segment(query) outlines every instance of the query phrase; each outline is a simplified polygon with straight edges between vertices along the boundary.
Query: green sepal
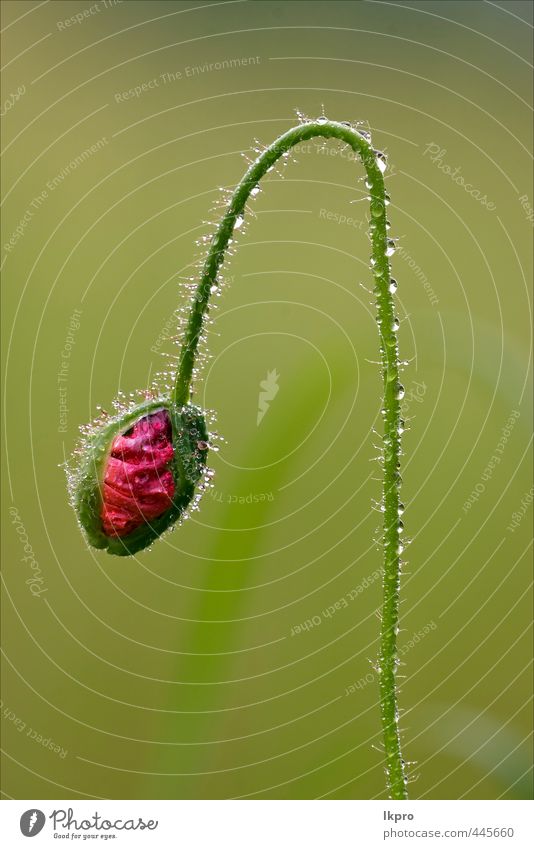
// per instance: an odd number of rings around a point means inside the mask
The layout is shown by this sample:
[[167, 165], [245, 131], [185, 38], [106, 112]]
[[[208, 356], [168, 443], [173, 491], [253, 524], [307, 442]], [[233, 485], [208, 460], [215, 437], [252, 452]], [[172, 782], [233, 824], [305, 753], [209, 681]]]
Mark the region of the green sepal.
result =
[[[78, 519], [89, 545], [118, 556], [128, 556], [146, 548], [181, 518], [194, 497], [196, 485], [204, 473], [208, 449], [208, 433], [204, 416], [199, 408], [191, 406], [179, 407], [166, 398], [144, 402], [104, 424], [86, 439], [83, 449], [81, 462], [72, 482], [72, 501]], [[141, 525], [125, 537], [108, 537], [103, 533], [101, 517], [102, 497], [102, 483], [111, 446], [116, 436], [129, 430], [137, 420], [151, 413], [162, 409], [167, 410], [171, 421], [174, 457], [169, 466], [175, 481], [175, 491], [172, 507], [160, 516]], [[199, 443], [207, 446], [199, 448]]]

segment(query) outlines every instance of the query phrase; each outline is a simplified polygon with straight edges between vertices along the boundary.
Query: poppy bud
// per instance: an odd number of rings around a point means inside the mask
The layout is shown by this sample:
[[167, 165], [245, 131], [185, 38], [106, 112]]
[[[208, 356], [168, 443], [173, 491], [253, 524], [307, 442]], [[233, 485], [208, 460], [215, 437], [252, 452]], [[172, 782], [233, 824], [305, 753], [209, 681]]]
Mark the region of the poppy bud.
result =
[[208, 434], [203, 414], [198, 408], [190, 406], [179, 407], [167, 398], [144, 403], [104, 423], [87, 437], [80, 451], [80, 461], [70, 480], [72, 502], [80, 524], [90, 545], [116, 555], [130, 555], [145, 548], [180, 519], [193, 498], [196, 485], [204, 473], [208, 447]]

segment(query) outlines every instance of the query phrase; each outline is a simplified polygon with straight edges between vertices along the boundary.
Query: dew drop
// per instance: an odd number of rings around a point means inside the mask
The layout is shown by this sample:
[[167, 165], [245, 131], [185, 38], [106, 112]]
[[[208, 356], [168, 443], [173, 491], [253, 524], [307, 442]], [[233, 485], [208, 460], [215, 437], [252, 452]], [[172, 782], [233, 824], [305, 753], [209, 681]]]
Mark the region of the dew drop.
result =
[[403, 399], [405, 394], [405, 390], [403, 386], [399, 383], [398, 385], [397, 383], [395, 395], [396, 400], [401, 400]]
[[390, 279], [389, 287], [389, 291], [391, 294], [395, 294], [397, 290], [398, 286], [397, 280], [393, 278]]
[[240, 215], [236, 217], [236, 218], [234, 226], [234, 229], [238, 229], [243, 225], [244, 221], [244, 217]]
[[399, 320], [396, 316], [391, 323], [391, 330], [395, 332], [399, 330], [400, 324]]
[[250, 195], [254, 197], [258, 195], [260, 191], [260, 187], [257, 185], [253, 187], [250, 192]]
[[382, 215], [383, 207], [381, 202], [376, 202], [376, 201], [371, 204], [370, 212], [371, 210], [371, 215], [376, 218], [380, 217]]
[[383, 153], [377, 153], [376, 158], [376, 163], [381, 173], [385, 172], [387, 168], [387, 164], [386, 159]]
[[386, 256], [391, 256], [395, 253], [396, 247], [395, 249], [395, 244], [393, 240], [388, 240], [387, 245], [387, 247], [385, 253]]
[[399, 503], [398, 507], [398, 511], [397, 511], [399, 516], [403, 515], [404, 511], [405, 511], [405, 507], [403, 503]]

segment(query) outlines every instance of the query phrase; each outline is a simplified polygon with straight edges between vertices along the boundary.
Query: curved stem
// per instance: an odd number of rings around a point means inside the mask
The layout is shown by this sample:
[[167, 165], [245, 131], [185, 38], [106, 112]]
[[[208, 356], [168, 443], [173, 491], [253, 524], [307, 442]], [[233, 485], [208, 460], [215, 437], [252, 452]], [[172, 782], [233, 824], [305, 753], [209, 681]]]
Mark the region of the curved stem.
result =
[[247, 200], [261, 179], [280, 157], [298, 143], [315, 137], [334, 138], [345, 142], [358, 154], [366, 170], [370, 199], [370, 233], [372, 245], [372, 272], [374, 276], [383, 383], [384, 450], [383, 455], [383, 510], [384, 518], [382, 542], [384, 558], [382, 619], [378, 665], [380, 700], [388, 791], [392, 799], [407, 799], [404, 763], [401, 755], [396, 687], [397, 645], [401, 559], [399, 486], [400, 446], [401, 425], [399, 400], [404, 392], [399, 382], [399, 362], [393, 298], [394, 285], [391, 286], [386, 214], [386, 196], [383, 175], [383, 159], [373, 149], [367, 136], [347, 124], [319, 119], [303, 123], [285, 133], [261, 153], [248, 169], [234, 191], [226, 211], [211, 241], [193, 302], [181, 352], [173, 399], [177, 405], [189, 403], [195, 358], [211, 293], [217, 288], [217, 276], [238, 219], [244, 217]]

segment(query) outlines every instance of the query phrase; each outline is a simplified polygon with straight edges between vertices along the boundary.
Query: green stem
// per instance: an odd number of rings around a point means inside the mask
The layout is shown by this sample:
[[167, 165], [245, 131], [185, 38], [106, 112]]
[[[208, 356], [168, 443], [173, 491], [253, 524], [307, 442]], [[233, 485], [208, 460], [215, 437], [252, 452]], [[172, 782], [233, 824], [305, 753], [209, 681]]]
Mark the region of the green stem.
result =
[[382, 542], [384, 555], [382, 620], [378, 663], [380, 700], [388, 791], [392, 799], [407, 799], [406, 780], [400, 745], [396, 686], [398, 615], [401, 562], [399, 476], [401, 423], [399, 402], [403, 392], [399, 379], [399, 361], [393, 298], [394, 286], [390, 285], [390, 273], [386, 211], [387, 199], [380, 159], [365, 136], [348, 124], [319, 119], [303, 123], [285, 133], [263, 151], [251, 165], [235, 189], [228, 206], [211, 241], [193, 302], [182, 348], [173, 399], [178, 406], [189, 403], [195, 358], [211, 294], [217, 287], [218, 274], [238, 219], [245, 216], [246, 202], [261, 179], [280, 157], [298, 143], [315, 137], [334, 138], [346, 143], [358, 154], [366, 170], [370, 199], [370, 233], [372, 245], [372, 271], [374, 276], [383, 383], [384, 451], [383, 456], [383, 508], [384, 518]]

